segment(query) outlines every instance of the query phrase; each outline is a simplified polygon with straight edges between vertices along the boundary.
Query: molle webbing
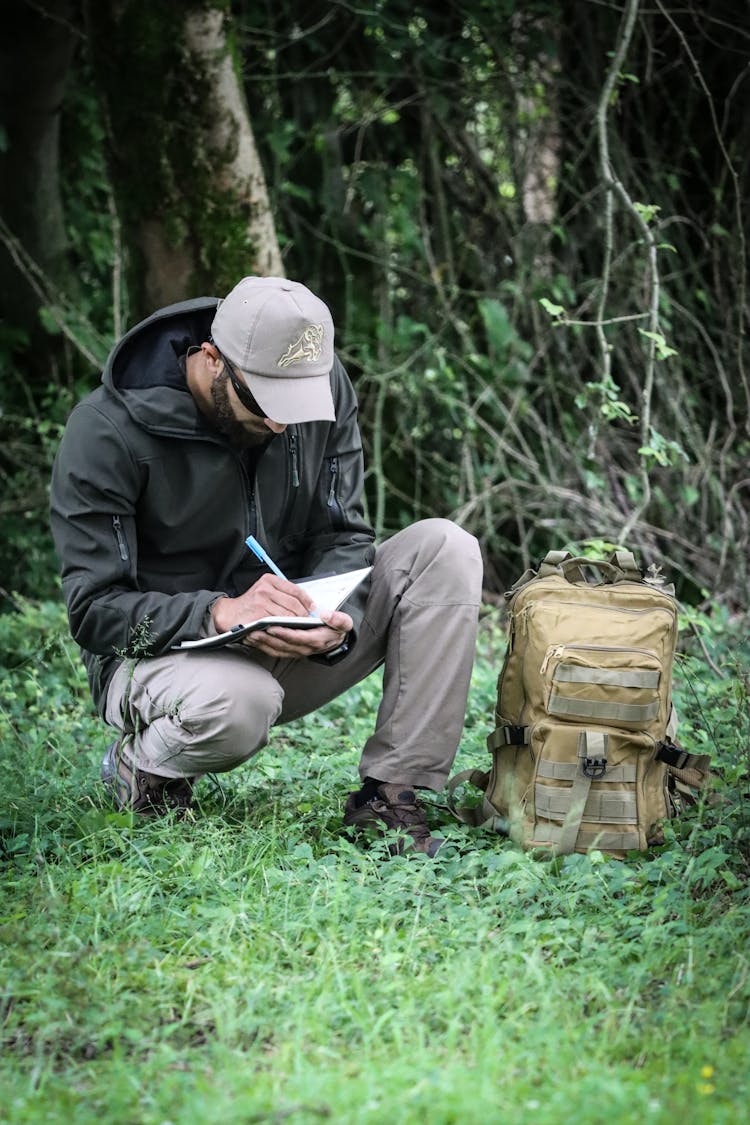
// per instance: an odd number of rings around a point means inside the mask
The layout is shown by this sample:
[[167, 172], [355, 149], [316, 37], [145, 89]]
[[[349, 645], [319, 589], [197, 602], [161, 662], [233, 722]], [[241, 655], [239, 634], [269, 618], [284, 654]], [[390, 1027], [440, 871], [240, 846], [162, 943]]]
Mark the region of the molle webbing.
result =
[[[634, 791], [613, 789], [612, 791], [601, 791], [589, 792], [578, 822], [637, 824], [637, 803]], [[573, 798], [572, 789], [549, 786], [537, 783], [535, 787], [535, 804], [537, 816], [547, 819], [563, 819], [570, 813], [573, 806]]]
[[590, 668], [572, 664], [561, 664], [556, 669], [553, 677], [555, 681], [571, 683], [583, 683], [630, 688], [641, 688], [658, 689], [660, 675], [658, 671], [631, 669], [622, 670]]
[[638, 723], [645, 723], [656, 718], [659, 712], [659, 700], [646, 704], [631, 704], [596, 700], [584, 698], [572, 698], [553, 692], [550, 697], [548, 708], [549, 713], [555, 715], [570, 716], [614, 722], [620, 721]]
[[[637, 850], [642, 846], [638, 831], [625, 832], [599, 831], [580, 831], [576, 842], [578, 847], [584, 850], [595, 848], [605, 851], [622, 851]], [[565, 827], [560, 827], [552, 824], [546, 825], [537, 824], [530, 842], [537, 846], [548, 846], [559, 854], [568, 854], [561, 845]]]
[[[537, 777], [566, 781], [572, 781], [579, 770], [578, 762], [560, 762], [540, 759], [537, 770]], [[637, 772], [636, 764], [625, 764], [618, 766], [614, 766], [607, 769], [604, 780], [610, 783], [635, 783]]]

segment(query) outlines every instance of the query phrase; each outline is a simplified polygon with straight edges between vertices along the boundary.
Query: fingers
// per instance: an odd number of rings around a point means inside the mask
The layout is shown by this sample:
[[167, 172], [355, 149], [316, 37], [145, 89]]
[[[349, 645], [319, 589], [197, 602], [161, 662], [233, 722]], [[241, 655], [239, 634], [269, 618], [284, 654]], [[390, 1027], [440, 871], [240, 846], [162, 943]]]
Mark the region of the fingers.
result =
[[[348, 630], [332, 629], [327, 626], [305, 630], [285, 629], [280, 626], [249, 635], [246, 639], [245, 643], [271, 656], [278, 658], [299, 658], [331, 651], [339, 647], [345, 638]], [[349, 620], [347, 615], [340, 615]]]
[[345, 635], [353, 629], [353, 619], [347, 614], [340, 611], [320, 611], [318, 615], [330, 628]]
[[211, 610], [215, 626], [219, 632], [224, 632], [237, 624], [243, 624], [268, 616], [283, 616], [306, 617], [313, 611], [314, 603], [310, 595], [293, 583], [274, 575], [264, 575], [247, 590], [236, 598], [222, 597], [215, 602]]
[[305, 616], [314, 610], [314, 603], [310, 595], [293, 583], [274, 575], [264, 575], [251, 589], [254, 596], [264, 608], [263, 615]]

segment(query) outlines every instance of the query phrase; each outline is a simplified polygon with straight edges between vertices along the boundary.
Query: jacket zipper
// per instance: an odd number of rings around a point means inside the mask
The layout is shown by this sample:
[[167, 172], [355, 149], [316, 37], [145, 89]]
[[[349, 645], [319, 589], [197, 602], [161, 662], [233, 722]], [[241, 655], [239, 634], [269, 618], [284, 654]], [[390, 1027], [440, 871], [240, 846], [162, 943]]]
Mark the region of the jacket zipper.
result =
[[121, 560], [126, 563], [129, 558], [127, 544], [123, 533], [121, 521], [119, 516], [114, 516], [112, 521]]
[[289, 432], [288, 437], [291, 462], [291, 473], [292, 487], [299, 488], [300, 482], [298, 463], [297, 435]]
[[328, 462], [330, 475], [330, 485], [327, 500], [327, 505], [332, 511], [334, 524], [336, 515], [342, 527], [345, 523], [342, 510], [337, 495], [337, 488], [339, 468], [338, 458], [335, 456], [328, 458]]
[[257, 513], [254, 488], [250, 494], [249, 503], [249, 534], [255, 536], [257, 532]]

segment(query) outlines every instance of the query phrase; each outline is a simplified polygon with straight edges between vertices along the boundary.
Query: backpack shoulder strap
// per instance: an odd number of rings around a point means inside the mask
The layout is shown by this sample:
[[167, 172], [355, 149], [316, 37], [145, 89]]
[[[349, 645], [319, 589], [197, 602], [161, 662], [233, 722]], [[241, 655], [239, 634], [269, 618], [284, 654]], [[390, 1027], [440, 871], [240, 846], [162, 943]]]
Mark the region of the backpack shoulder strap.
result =
[[489, 822], [494, 814], [494, 810], [490, 810], [489, 816], [483, 806], [456, 806], [454, 793], [459, 785], [467, 782], [481, 790], [486, 790], [489, 780], [489, 773], [475, 769], [466, 769], [453, 776], [449, 781], [447, 787], [447, 804], [450, 811], [459, 821], [473, 827], [489, 826]]

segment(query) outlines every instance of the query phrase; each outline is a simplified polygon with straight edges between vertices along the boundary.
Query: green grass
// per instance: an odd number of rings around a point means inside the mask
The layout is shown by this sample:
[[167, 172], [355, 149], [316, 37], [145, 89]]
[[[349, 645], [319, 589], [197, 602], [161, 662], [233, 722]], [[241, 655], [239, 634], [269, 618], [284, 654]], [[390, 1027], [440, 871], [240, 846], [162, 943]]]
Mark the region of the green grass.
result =
[[[6, 668], [0, 688], [1, 1025], [0, 1120], [9, 1122], [238, 1123], [522, 1123], [735, 1122], [744, 1119], [750, 1093], [748, 815], [741, 793], [746, 787], [747, 714], [743, 675], [720, 681], [691, 654], [682, 663], [679, 708], [692, 745], [716, 743], [726, 774], [721, 805], [701, 808], [669, 826], [666, 846], [621, 864], [598, 854], [545, 862], [522, 853], [507, 841], [453, 824], [434, 800], [429, 817], [451, 843], [432, 863], [420, 855], [388, 859], [381, 844], [363, 852], [341, 835], [341, 813], [379, 692], [376, 676], [317, 715], [274, 733], [272, 745], [245, 770], [201, 783], [195, 818], [143, 823], [109, 810], [94, 781], [107, 735], [91, 712], [83, 678], [58, 606], [26, 604], [0, 621]], [[496, 630], [486, 630], [477, 663], [464, 743], [456, 767], [483, 765], [501, 644]], [[708, 636], [716, 654], [722, 638]]]

